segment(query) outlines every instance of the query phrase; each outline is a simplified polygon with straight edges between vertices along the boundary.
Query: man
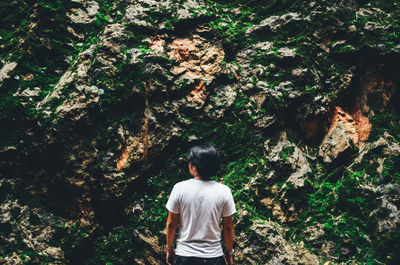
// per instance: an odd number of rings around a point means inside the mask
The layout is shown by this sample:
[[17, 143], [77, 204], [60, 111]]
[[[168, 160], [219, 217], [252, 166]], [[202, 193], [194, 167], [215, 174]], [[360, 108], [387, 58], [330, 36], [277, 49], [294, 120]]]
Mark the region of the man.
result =
[[[221, 243], [221, 234], [220, 223], [222, 217], [223, 231], [227, 257], [228, 265], [233, 265], [233, 240], [234, 234], [233, 221], [232, 217], [236, 210], [230, 187], [209, 179], [216, 174], [220, 167], [220, 156], [217, 150], [209, 144], [202, 144], [191, 148], [188, 150], [189, 171], [193, 178], [185, 181], [179, 182], [174, 186], [166, 206], [169, 211], [166, 227], [167, 251], [167, 264], [181, 265], [188, 264], [188, 265], [205, 264], [219, 265], [226, 264], [225, 261]], [[177, 239], [176, 250], [173, 246], [174, 238], [178, 223], [178, 217], [180, 217], [180, 225]]]

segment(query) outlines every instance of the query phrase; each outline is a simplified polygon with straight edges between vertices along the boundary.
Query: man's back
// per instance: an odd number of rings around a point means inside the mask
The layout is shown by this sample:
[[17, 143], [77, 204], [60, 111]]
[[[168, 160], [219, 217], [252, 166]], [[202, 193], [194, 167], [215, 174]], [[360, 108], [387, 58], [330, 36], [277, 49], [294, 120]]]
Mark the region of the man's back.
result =
[[211, 180], [206, 180], [190, 179], [176, 184], [173, 189], [170, 197], [166, 206], [169, 211], [176, 214], [180, 214], [181, 218], [177, 241], [176, 255], [189, 257], [191, 256], [209, 258], [223, 256], [221, 244], [221, 234], [220, 225], [221, 217], [229, 216], [236, 212], [232, 195], [230, 190], [227, 186]]
[[[189, 172], [193, 179], [180, 182], [175, 185], [166, 206], [169, 211], [166, 224], [166, 246], [167, 250], [166, 261], [168, 265], [184, 265], [205, 264], [220, 265], [225, 264], [224, 256], [220, 240], [221, 236], [220, 222], [222, 218], [223, 231], [228, 264], [233, 265], [233, 248], [234, 232], [233, 215], [236, 211], [231, 191], [227, 186], [210, 180], [211, 177], [216, 175], [221, 166], [221, 162], [219, 152], [211, 145], [207, 143], [203, 143], [190, 148], [187, 155]], [[180, 224], [177, 241], [176, 250], [173, 245], [175, 235], [178, 225], [179, 216], [180, 218]]]

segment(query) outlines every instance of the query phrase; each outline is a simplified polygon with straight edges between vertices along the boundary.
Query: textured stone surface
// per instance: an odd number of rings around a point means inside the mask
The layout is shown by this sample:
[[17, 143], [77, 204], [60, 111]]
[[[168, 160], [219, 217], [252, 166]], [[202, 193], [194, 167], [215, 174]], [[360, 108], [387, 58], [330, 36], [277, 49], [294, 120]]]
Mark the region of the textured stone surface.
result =
[[303, 242], [291, 244], [285, 240], [285, 230], [279, 225], [273, 222], [265, 221], [255, 221], [249, 230], [250, 236], [242, 234], [238, 237], [238, 247], [240, 251], [236, 256], [236, 262], [243, 264], [281, 264], [285, 263], [292, 264], [320, 264], [319, 259], [308, 251], [305, 247]]
[[289, 23], [296, 23], [296, 21], [303, 20], [303, 19], [300, 14], [296, 13], [288, 13], [281, 16], [271, 16], [263, 20], [259, 25], [255, 25], [246, 30], [246, 35], [249, 35], [255, 32], [262, 30], [268, 30], [273, 31], [273, 32], [277, 30], [281, 27]]
[[339, 107], [335, 107], [330, 127], [319, 149], [319, 155], [322, 156], [325, 162], [331, 162], [341, 154], [351, 147], [353, 145], [362, 147], [365, 140], [367, 140], [372, 126], [367, 117], [363, 116], [359, 109], [351, 115]]
[[[276, 145], [274, 145], [267, 140], [264, 144], [265, 149], [267, 156], [270, 161], [279, 165], [277, 170], [283, 169], [286, 178], [288, 176], [284, 185], [285, 186], [288, 182], [295, 187], [302, 187], [307, 176], [307, 174], [311, 173], [311, 169], [308, 163], [305, 155], [300, 148], [286, 139], [286, 135], [283, 133], [282, 137]], [[289, 171], [284, 171], [286, 167]]]
[[210, 141], [221, 150], [223, 166], [217, 178], [231, 187], [240, 214], [236, 215], [237, 264], [310, 264], [329, 263], [358, 264], [375, 262], [397, 264], [399, 246], [395, 243], [399, 224], [398, 157], [399, 153], [398, 92], [399, 79], [398, 8], [393, 1], [267, 1], [218, 1], [186, 0], [50, 1], [40, 0], [31, 5], [25, 1], [2, 1], [0, 8], [3, 19], [0, 40], [0, 177], [0, 225], [6, 232], [0, 232], [0, 263], [11, 264], [40, 263], [69, 264], [162, 264], [164, 260], [166, 200], [173, 184], [188, 177], [185, 151], [198, 140]]
[[[7, 242], [10, 246], [18, 243], [17, 242], [18, 238], [22, 238], [25, 245], [40, 255], [43, 255], [59, 261], [64, 260], [64, 252], [59, 246], [55, 246], [49, 243], [53, 237], [56, 229], [62, 226], [62, 220], [49, 214], [41, 209], [31, 208], [26, 205], [21, 205], [19, 201], [15, 200], [6, 200], [0, 204], [0, 222], [3, 226], [7, 225], [11, 227], [11, 231], [7, 231], [5, 235], [1, 235], [1, 240]], [[12, 255], [2, 258], [5, 264], [23, 264], [19, 256], [12, 252]]]
[[4, 79], [9, 78], [8, 73], [13, 70], [14, 70], [17, 65], [17, 63], [15, 62], [6, 62], [2, 67], [0, 71], [0, 81], [1, 83]]

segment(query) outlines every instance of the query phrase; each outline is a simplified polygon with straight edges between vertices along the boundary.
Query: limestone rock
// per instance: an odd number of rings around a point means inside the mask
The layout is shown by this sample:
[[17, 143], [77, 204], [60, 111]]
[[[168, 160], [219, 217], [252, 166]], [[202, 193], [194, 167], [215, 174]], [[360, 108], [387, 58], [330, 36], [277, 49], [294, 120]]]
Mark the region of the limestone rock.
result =
[[291, 49], [287, 47], [283, 47], [278, 50], [279, 56], [281, 58], [294, 58], [296, 55], [296, 49]]
[[106, 72], [110, 76], [115, 75], [116, 71], [115, 63], [116, 63], [118, 59], [122, 59], [121, 49], [125, 46], [120, 43], [128, 38], [124, 25], [120, 23], [113, 23], [106, 26], [103, 33], [100, 37], [99, 43], [96, 45], [99, 51], [93, 59], [98, 62], [103, 66], [102, 71]]
[[200, 15], [203, 14], [199, 11], [201, 7], [205, 8], [204, 1], [202, 0], [187, 0], [184, 5], [176, 4], [177, 6], [177, 13], [176, 11], [177, 17], [178, 19], [183, 20], [189, 19], [196, 15]]
[[291, 244], [285, 239], [286, 231], [277, 223], [270, 221], [260, 221], [262, 220], [253, 222], [250, 228], [249, 235], [242, 233], [237, 239], [238, 245], [235, 256], [236, 260], [239, 264], [282, 264], [286, 263], [291, 264], [320, 264], [318, 258], [307, 250], [302, 242]]
[[168, 46], [167, 52], [170, 59], [174, 60], [177, 64], [171, 69], [171, 73], [176, 77], [175, 84], [175, 89], [182, 84], [187, 87], [190, 83], [191, 89], [186, 98], [187, 99], [184, 103], [186, 106], [198, 109], [202, 108], [210, 92], [209, 93], [208, 85], [215, 79], [217, 74], [222, 71], [221, 64], [225, 56], [223, 49], [217, 44], [212, 43], [204, 37], [202, 37], [203, 33], [211, 30], [203, 27], [198, 29], [187, 38], [176, 38]]
[[[130, 1], [126, 8], [125, 15], [122, 21], [124, 23], [132, 23], [140, 26], [152, 28], [158, 28], [162, 29], [165, 28], [165, 22], [161, 20], [156, 20], [150, 21], [147, 19], [152, 12], [162, 13], [165, 9], [171, 12], [170, 8], [173, 4], [171, 0], [164, 0], [160, 1], [150, 0], [140, 0], [138, 1]], [[170, 12], [169, 15], [173, 15]]]
[[[376, 151], [381, 149], [383, 154], [386, 158], [390, 156], [394, 156], [400, 154], [400, 145], [397, 143], [393, 141], [393, 136], [392, 136], [386, 132], [385, 131], [384, 135], [374, 142], [365, 144], [365, 146], [361, 149], [354, 162], [355, 164], [359, 164], [363, 161], [364, 157], [365, 156]], [[379, 171], [378, 167], [376, 171]]]
[[98, 2], [94, 1], [73, 0], [71, 1], [76, 2], [82, 4], [82, 8], [71, 8], [70, 12], [67, 13], [67, 15], [71, 20], [74, 23], [80, 23], [87, 24], [92, 22], [96, 19], [96, 15], [98, 12], [99, 6]]
[[333, 118], [331, 120], [331, 125], [324, 139], [319, 148], [319, 154], [325, 162], [329, 163], [336, 159], [339, 155], [349, 149], [353, 143], [353, 145], [362, 147], [364, 142], [368, 137], [372, 125], [370, 124], [368, 119], [362, 115], [359, 110], [352, 116], [339, 107], [335, 107]]
[[[58, 106], [55, 112], [59, 117], [68, 118], [72, 121], [76, 122], [87, 117], [87, 109], [94, 108], [96, 107], [99, 101], [99, 96], [98, 94], [91, 97], [84, 94], [72, 93], [72, 99], [65, 101], [62, 105]], [[86, 90], [89, 87], [85, 86], [85, 88], [81, 88]]]
[[[0, 264], [21, 265], [25, 264], [24, 263], [19, 255], [15, 252], [10, 255], [11, 256], [0, 257]], [[27, 259], [26, 257], [26, 261], [28, 261], [30, 260], [29, 255]]]
[[[16, 237], [21, 237], [27, 248], [35, 252], [39, 255], [44, 255], [56, 260], [60, 261], [64, 259], [64, 252], [59, 246], [53, 246], [50, 242], [57, 228], [62, 227], [62, 219], [56, 217], [38, 208], [32, 208], [26, 205], [21, 205], [18, 200], [5, 200], [0, 205], [0, 223], [11, 229], [0, 236], [2, 241], [8, 242], [8, 244], [13, 245], [17, 243], [15, 240]], [[14, 264], [19, 264], [20, 261], [14, 254], [3, 259], [6, 261], [15, 262]]]
[[399, 207], [400, 201], [400, 186], [396, 184], [388, 184], [384, 185], [379, 185], [376, 190], [381, 195], [379, 198], [380, 204], [379, 209], [382, 213], [377, 217], [378, 221], [378, 226], [377, 224], [378, 232], [378, 237], [384, 237], [389, 235], [395, 233], [400, 225], [400, 211]]
[[39, 96], [39, 94], [41, 90], [39, 87], [35, 87], [32, 89], [28, 88], [22, 91], [18, 91], [13, 94], [13, 96], [23, 97], [32, 98], [30, 97], [35, 97]]
[[204, 110], [209, 116], [214, 118], [216, 119], [221, 118], [224, 114], [232, 105], [235, 102], [237, 94], [234, 87], [228, 85], [226, 86], [220, 87], [216, 89], [216, 94], [210, 97], [209, 103], [204, 109]]
[[267, 157], [270, 161], [277, 165], [277, 171], [288, 177], [285, 184], [286, 187], [286, 183], [291, 183], [295, 188], [304, 186], [304, 182], [307, 174], [311, 172], [311, 169], [307, 161], [306, 157], [303, 153], [302, 150], [285, 138], [285, 134], [275, 145], [268, 139], [264, 144]]
[[293, 13], [288, 13], [281, 16], [271, 16], [261, 21], [259, 25], [255, 25], [246, 30], [246, 35], [254, 34], [252, 33], [262, 30], [269, 30], [273, 32], [277, 30], [281, 27], [287, 24], [292, 23], [303, 20], [303, 19], [299, 13], [295, 13], [291, 12]]
[[6, 62], [3, 66], [0, 71], [0, 82], [2, 82], [6, 79], [9, 78], [8, 74], [9, 72], [14, 70], [17, 65], [17, 62]]
[[[376, 208], [371, 211], [370, 215], [378, 221], [377, 228], [378, 232], [377, 237], [384, 237], [396, 232], [400, 223], [400, 211], [398, 206], [400, 201], [400, 188], [398, 184], [390, 183], [384, 183], [377, 186], [373, 185], [361, 185], [360, 188], [369, 192], [377, 193], [377, 200], [378, 204]], [[376, 166], [376, 182], [380, 184], [382, 177], [383, 166], [386, 160], [392, 159], [400, 155], [400, 145], [394, 141], [392, 136], [385, 132], [384, 135], [374, 142], [368, 143], [361, 149], [354, 161], [353, 166], [359, 166], [366, 163], [373, 167]], [[374, 158], [378, 153], [380, 157]]]
[[221, 63], [224, 58], [225, 53], [221, 48], [202, 37], [198, 34], [194, 34], [187, 38], [178, 38], [172, 41], [172, 42], [168, 47], [168, 56], [173, 60], [177, 61], [179, 64], [172, 69], [172, 73], [175, 75], [182, 75], [189, 79], [200, 79], [202, 82], [211, 81], [215, 78], [215, 74], [221, 70]]
[[158, 237], [152, 234], [150, 231], [146, 230], [147, 231], [141, 232], [137, 231], [136, 234], [140, 240], [142, 240], [146, 247], [142, 248], [141, 252], [135, 260], [136, 263], [146, 265], [144, 264], [157, 265], [163, 264], [163, 260], [165, 251], [163, 249], [160, 245], [159, 242]]
[[[82, 84], [82, 81], [86, 79], [88, 71], [90, 67], [90, 62], [91, 56], [96, 46], [92, 45], [92, 46], [80, 53], [80, 54], [75, 64], [77, 67], [76, 71], [69, 70], [64, 73], [61, 77], [59, 81], [52, 92], [47, 95], [42, 101], [38, 102], [36, 109], [40, 111], [41, 110], [45, 110], [49, 111], [52, 107], [47, 105], [53, 101], [57, 101], [63, 98], [63, 89], [73, 82], [77, 82], [76, 89], [81, 90], [85, 90], [87, 87], [87, 85]], [[72, 100], [79, 102], [79, 100], [73, 99]], [[79, 96], [84, 97], [84, 94]], [[77, 80], [81, 80], [78, 83]], [[65, 109], [62, 106], [61, 109]], [[43, 113], [49, 113], [48, 111]]]

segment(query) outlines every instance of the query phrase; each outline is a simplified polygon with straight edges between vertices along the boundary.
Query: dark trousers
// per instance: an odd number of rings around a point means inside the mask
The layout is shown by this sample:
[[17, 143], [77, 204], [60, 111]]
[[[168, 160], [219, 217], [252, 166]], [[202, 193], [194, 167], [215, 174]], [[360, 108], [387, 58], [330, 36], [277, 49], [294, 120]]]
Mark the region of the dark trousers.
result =
[[172, 264], [177, 265], [206, 265], [204, 264], [211, 265], [226, 265], [225, 259], [224, 256], [213, 258], [206, 258], [188, 257], [180, 256], [176, 255], [175, 258], [174, 263]]

